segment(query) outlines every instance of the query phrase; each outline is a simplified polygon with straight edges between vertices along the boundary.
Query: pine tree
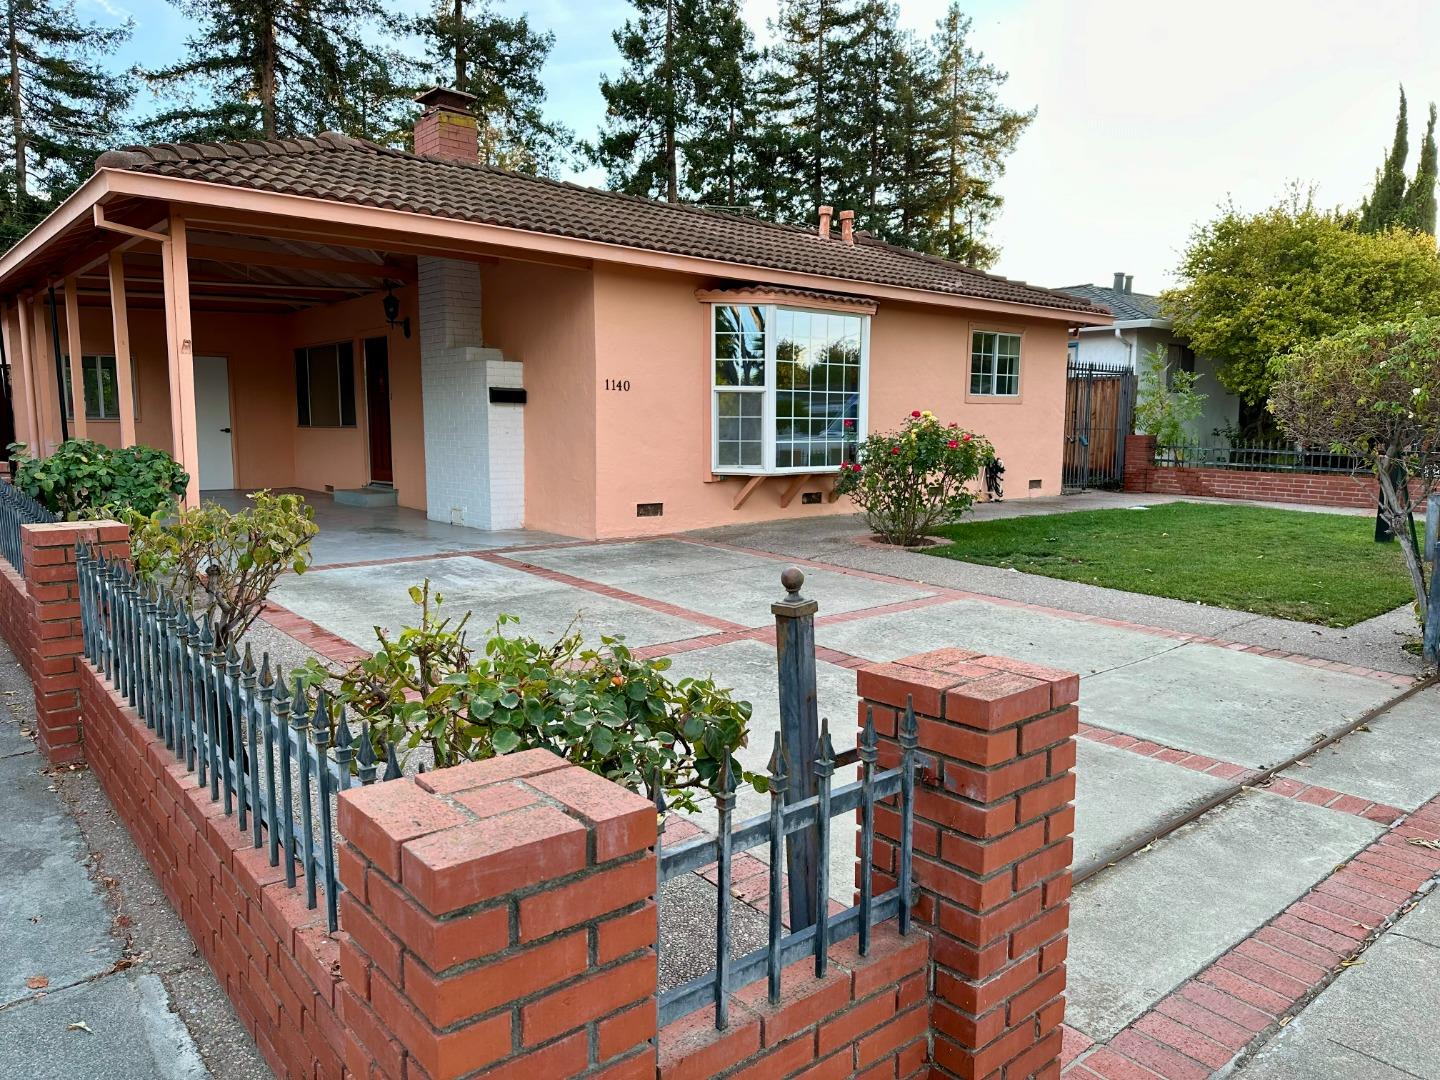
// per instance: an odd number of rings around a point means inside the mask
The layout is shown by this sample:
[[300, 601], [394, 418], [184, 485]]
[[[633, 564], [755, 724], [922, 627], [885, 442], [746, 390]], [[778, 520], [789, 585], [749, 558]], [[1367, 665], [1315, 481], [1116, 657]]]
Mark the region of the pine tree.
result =
[[0, 233], [10, 243], [21, 236], [91, 173], [96, 155], [120, 142], [133, 89], [131, 76], [106, 69], [102, 61], [131, 35], [132, 23], [106, 28], [77, 19], [73, 4], [62, 0], [7, 0], [5, 28], [9, 72], [2, 89], [11, 130], [5, 165], [0, 171]]
[[1408, 153], [1408, 131], [1407, 100], [1402, 86], [1400, 90], [1399, 108], [1392, 146], [1376, 176], [1375, 185], [1370, 196], [1361, 206], [1358, 228], [1363, 232], [1379, 232], [1399, 222], [1403, 210], [1406, 186], [1405, 164]]
[[434, 80], [476, 96], [481, 160], [490, 165], [552, 176], [564, 162], [575, 141], [570, 130], [545, 118], [543, 111], [546, 95], [540, 72], [554, 44], [554, 34], [534, 31], [524, 15], [511, 19], [495, 11], [489, 0], [467, 5], [467, 0], [439, 0], [430, 14], [415, 20], [411, 29], [424, 40]]
[[684, 193], [699, 203], [735, 209], [751, 206], [755, 188], [763, 183], [755, 163], [757, 112], [755, 74], [760, 58], [750, 30], [743, 18], [738, 0], [700, 0], [698, 21], [704, 30], [688, 53], [695, 89], [693, 114], [681, 140]]
[[958, 3], [953, 3], [938, 24], [933, 41], [937, 66], [937, 100], [940, 113], [936, 138], [943, 160], [934, 199], [935, 229], [923, 246], [933, 253], [981, 267], [991, 264], [999, 253], [984, 240], [984, 233], [1003, 203], [995, 188], [1004, 170], [1005, 160], [1035, 115], [1035, 111], [1017, 112], [1006, 107], [998, 99], [998, 90], [1008, 78], [968, 44], [970, 21], [962, 12]]
[[589, 160], [606, 169], [612, 188], [678, 203], [684, 197], [707, 203], [734, 206], [746, 203], [753, 173], [748, 148], [755, 116], [751, 74], [757, 55], [736, 0], [632, 0], [636, 15], [612, 35], [626, 65], [619, 77], [602, 79], [601, 90], [607, 102], [607, 120], [596, 143], [585, 148]]
[[370, 107], [362, 112], [374, 120], [377, 101], [396, 102], [408, 97], [403, 71], [394, 70], [395, 54], [369, 44], [363, 33], [381, 11], [379, 0], [313, 0], [304, 4], [280, 0], [171, 0], [197, 27], [187, 44], [187, 57], [174, 65], [143, 73], [152, 88], [174, 100], [174, 106], [146, 120], [141, 127], [149, 135], [170, 139], [204, 141], [295, 137], [333, 128], [363, 137], [373, 131], [355, 129], [359, 112], [342, 104], [349, 97], [349, 81], [361, 73]]
[[1432, 235], [1436, 235], [1436, 186], [1437, 180], [1436, 107], [1433, 102], [1429, 107], [1427, 127], [1422, 144], [1419, 162], [1415, 176], [1407, 188], [1399, 217], [1400, 222], [1410, 228]]
[[770, 53], [770, 62], [761, 97], [780, 140], [774, 151], [773, 188], [764, 200], [780, 209], [785, 220], [813, 222], [817, 205], [829, 203], [843, 208], [857, 177], [856, 152], [838, 137], [839, 130], [855, 123], [846, 116], [845, 54], [856, 37], [862, 12], [848, 0], [783, 0], [778, 18], [771, 26], [779, 40]]

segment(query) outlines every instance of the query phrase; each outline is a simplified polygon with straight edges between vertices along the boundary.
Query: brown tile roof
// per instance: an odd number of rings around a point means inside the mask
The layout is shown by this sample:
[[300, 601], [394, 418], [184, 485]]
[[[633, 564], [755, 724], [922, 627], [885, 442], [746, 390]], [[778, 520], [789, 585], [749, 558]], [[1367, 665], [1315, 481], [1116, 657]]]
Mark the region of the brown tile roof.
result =
[[820, 275], [837, 280], [886, 285], [1092, 314], [1104, 311], [1084, 299], [987, 274], [951, 261], [914, 252], [861, 235], [852, 247], [837, 238], [822, 240], [813, 230], [705, 209], [676, 205], [460, 162], [413, 155], [329, 132], [310, 138], [228, 144], [164, 144], [110, 151], [96, 165], [424, 214], [758, 267]]

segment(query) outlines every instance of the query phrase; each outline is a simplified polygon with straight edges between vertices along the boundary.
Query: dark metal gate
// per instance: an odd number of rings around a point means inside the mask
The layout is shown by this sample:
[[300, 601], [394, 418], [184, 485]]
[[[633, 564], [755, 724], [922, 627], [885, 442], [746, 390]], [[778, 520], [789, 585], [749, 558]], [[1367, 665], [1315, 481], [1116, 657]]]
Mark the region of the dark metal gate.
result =
[[1121, 364], [1078, 363], [1072, 360], [1067, 364], [1067, 390], [1062, 491], [1075, 492], [1093, 488], [1119, 488], [1123, 480], [1125, 436], [1131, 433], [1137, 386], [1136, 374], [1129, 367]]

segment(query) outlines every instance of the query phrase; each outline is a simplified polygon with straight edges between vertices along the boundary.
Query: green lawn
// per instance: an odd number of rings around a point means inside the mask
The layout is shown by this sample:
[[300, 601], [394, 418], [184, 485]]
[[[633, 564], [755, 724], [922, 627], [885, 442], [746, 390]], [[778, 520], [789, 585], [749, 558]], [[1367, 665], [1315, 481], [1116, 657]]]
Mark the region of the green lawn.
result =
[[969, 521], [939, 529], [937, 534], [954, 542], [924, 550], [928, 554], [1130, 591], [1344, 628], [1395, 608], [1413, 599], [1397, 545], [1373, 542], [1373, 518], [1182, 502], [1154, 506], [1145, 510], [1115, 509], [987, 521]]

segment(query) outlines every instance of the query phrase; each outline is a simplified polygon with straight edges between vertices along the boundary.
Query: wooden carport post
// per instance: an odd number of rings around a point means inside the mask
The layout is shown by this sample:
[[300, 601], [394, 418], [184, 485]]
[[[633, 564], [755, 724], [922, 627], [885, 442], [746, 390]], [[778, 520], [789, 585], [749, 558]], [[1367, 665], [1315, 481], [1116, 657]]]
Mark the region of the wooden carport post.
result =
[[[7, 310], [4, 324], [7, 335], [6, 342], [6, 353], [10, 360], [12, 371], [11, 385], [13, 399], [16, 382], [15, 376], [18, 371], [23, 396], [25, 441], [34, 453], [38, 437], [38, 423], [36, 416], [34, 383], [30, 368], [30, 347], [28, 317], [23, 296], [17, 295], [15, 299], [14, 324]], [[20, 416], [16, 414], [16, 439], [20, 440]]]
[[172, 211], [170, 215], [168, 241], [161, 246], [168, 347], [167, 352], [169, 372], [174, 455], [190, 477], [184, 501], [187, 507], [198, 506], [200, 485], [198, 453], [198, 435], [195, 408], [192, 329], [189, 290], [187, 241], [184, 218]]
[[71, 379], [71, 390], [70, 399], [73, 415], [71, 431], [72, 438], [83, 439], [88, 437], [83, 369], [82, 342], [79, 322], [78, 283], [74, 276], [66, 278], [64, 282], [67, 346], [69, 354], [68, 366]]
[[122, 448], [136, 445], [132, 363], [128, 325], [128, 316], [123, 251], [118, 248], [110, 252], [108, 259], [110, 298], [113, 332], [113, 346], [116, 358], [116, 373]]

